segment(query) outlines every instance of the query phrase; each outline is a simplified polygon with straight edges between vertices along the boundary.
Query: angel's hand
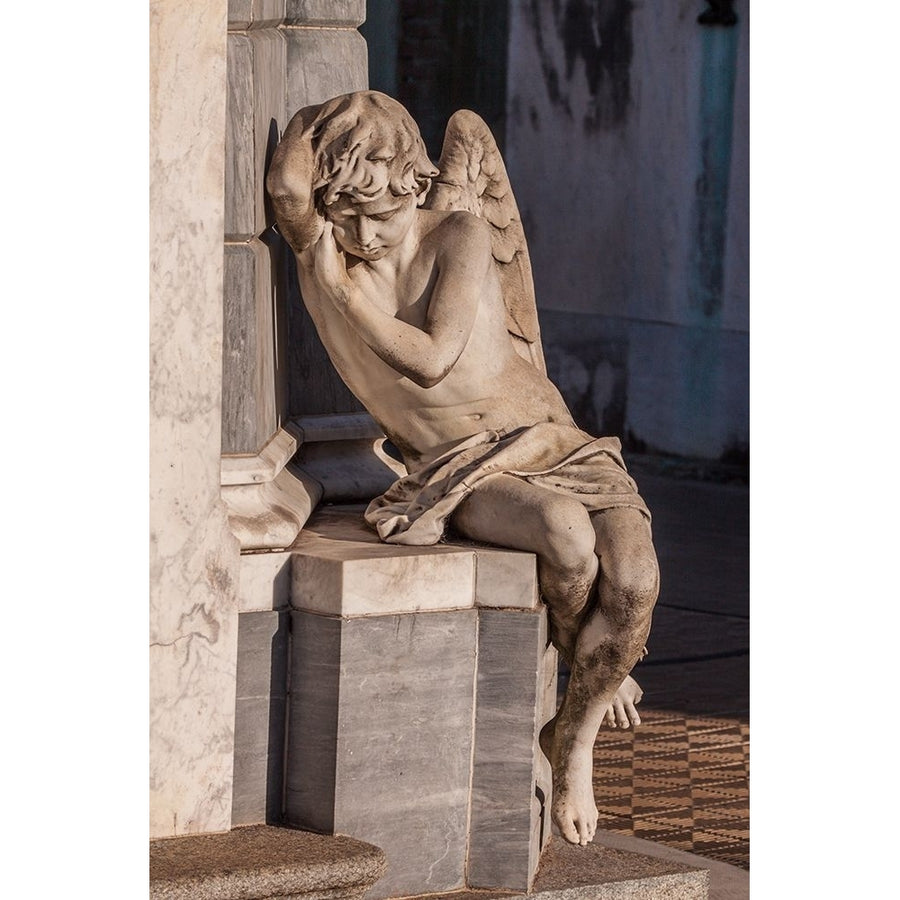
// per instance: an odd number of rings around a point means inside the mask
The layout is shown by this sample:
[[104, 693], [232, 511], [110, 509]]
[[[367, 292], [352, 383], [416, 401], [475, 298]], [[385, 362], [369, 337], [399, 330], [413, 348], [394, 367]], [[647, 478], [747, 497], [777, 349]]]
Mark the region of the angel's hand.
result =
[[352, 283], [347, 272], [345, 257], [334, 239], [332, 223], [327, 222], [318, 240], [312, 248], [314, 269], [317, 281], [334, 301], [346, 301], [352, 287]]

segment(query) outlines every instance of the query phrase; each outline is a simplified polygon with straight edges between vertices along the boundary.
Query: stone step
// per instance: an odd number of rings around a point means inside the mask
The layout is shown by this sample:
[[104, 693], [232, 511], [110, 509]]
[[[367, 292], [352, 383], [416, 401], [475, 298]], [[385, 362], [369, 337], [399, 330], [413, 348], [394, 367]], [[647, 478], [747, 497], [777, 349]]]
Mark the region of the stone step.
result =
[[150, 900], [260, 900], [266, 898], [293, 900], [357, 900], [385, 873], [386, 861], [383, 851], [373, 845], [344, 836], [327, 836], [287, 828], [256, 825], [233, 829], [229, 833], [195, 835], [152, 841], [150, 845]]
[[571, 845], [554, 836], [545, 850], [531, 891], [527, 894], [501, 890], [460, 891], [403, 898], [391, 898], [391, 900], [500, 900], [504, 898], [518, 898], [522, 900], [708, 900], [709, 870], [650, 856], [595, 844], [582, 847]]
[[[346, 836], [326, 836], [295, 829], [257, 825], [238, 828], [223, 834], [203, 834], [153, 841], [150, 845], [150, 900], [358, 900], [383, 874], [387, 865], [383, 851], [372, 845]], [[391, 900], [500, 900], [514, 897], [523, 900], [708, 900], [709, 872], [705, 869], [662, 858], [597, 844], [577, 848], [554, 836], [545, 851], [530, 893], [501, 890], [468, 890], [397, 897]]]

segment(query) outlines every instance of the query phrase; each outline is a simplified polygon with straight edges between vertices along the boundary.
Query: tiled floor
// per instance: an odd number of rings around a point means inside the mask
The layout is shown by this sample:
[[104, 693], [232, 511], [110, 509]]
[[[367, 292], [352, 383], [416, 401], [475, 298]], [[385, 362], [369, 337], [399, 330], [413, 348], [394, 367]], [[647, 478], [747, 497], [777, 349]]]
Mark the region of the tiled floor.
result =
[[594, 786], [600, 815], [599, 828], [650, 840], [749, 869], [749, 814], [748, 769], [749, 725], [738, 719], [689, 717], [664, 711], [642, 710], [642, 724], [637, 730], [602, 730], [595, 746]]
[[635, 464], [632, 470], [654, 516], [654, 537], [661, 568], [661, 592], [648, 645], [650, 654], [634, 672], [645, 693], [640, 709], [643, 724], [635, 731], [602, 729], [595, 745], [594, 780], [602, 830], [641, 837], [749, 870], [749, 567], [748, 558], [749, 500], [747, 486], [674, 479], [644, 472]]

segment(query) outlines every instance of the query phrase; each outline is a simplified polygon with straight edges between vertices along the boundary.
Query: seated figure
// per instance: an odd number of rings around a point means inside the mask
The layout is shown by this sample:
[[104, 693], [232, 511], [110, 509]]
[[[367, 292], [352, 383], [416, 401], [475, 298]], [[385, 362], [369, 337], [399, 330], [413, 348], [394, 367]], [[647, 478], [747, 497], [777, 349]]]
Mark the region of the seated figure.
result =
[[401, 453], [408, 474], [370, 504], [364, 517], [386, 543], [435, 544], [450, 531], [471, 540], [536, 553], [540, 592], [548, 610], [551, 638], [572, 671], [558, 715], [542, 729], [541, 744], [554, 772], [551, 816], [563, 838], [582, 846], [593, 839], [598, 817], [592, 782], [593, 746], [601, 723], [622, 727], [638, 724], [639, 686], [628, 676], [644, 648], [659, 587], [648, 510], [625, 467], [618, 438], [592, 436], [578, 429], [559, 391], [546, 376], [539, 341], [531, 275], [522, 227], [501, 157], [487, 126], [473, 113], [461, 110], [449, 122], [439, 167], [430, 162], [416, 124], [401, 105], [382, 94], [367, 91], [342, 96], [296, 113], [275, 153], [267, 180], [280, 230], [295, 252], [303, 300], [335, 368]]

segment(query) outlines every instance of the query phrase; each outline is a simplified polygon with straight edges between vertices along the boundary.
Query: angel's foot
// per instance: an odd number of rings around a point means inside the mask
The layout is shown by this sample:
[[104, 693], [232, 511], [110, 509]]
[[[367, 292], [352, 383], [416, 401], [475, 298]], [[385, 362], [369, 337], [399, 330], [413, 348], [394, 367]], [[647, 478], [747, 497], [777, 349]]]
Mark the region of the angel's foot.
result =
[[637, 682], [629, 674], [617, 690], [614, 698], [603, 718], [602, 724], [612, 728], [622, 728], [637, 727], [642, 722], [635, 706], [642, 700], [643, 693]]
[[553, 798], [551, 810], [551, 818], [561, 834], [568, 842], [584, 846], [593, 840], [597, 827], [598, 811], [594, 798], [592, 778], [593, 747], [569, 747], [567, 752], [559, 752], [557, 761], [551, 760], [553, 772]]
[[539, 736], [539, 745], [551, 764], [553, 787], [551, 817], [559, 832], [569, 843], [585, 845], [592, 840], [596, 831], [598, 812], [594, 799], [592, 778], [593, 758], [593, 744], [582, 745], [566, 739], [563, 733], [557, 733], [559, 714], [544, 725]]

